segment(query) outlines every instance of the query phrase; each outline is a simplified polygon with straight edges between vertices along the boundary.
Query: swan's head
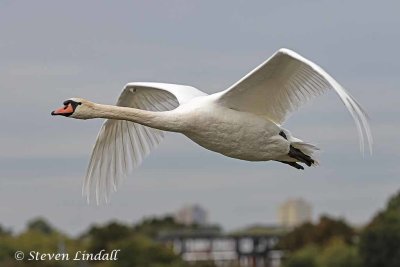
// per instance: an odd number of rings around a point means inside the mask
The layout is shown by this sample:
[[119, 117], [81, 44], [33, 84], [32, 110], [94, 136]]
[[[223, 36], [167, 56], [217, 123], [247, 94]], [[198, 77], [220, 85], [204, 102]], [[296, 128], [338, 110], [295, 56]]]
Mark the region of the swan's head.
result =
[[93, 103], [87, 100], [80, 98], [72, 98], [65, 100], [63, 103], [64, 106], [51, 112], [51, 115], [55, 116], [57, 115], [74, 118], [79, 119], [86, 119], [93, 118], [92, 113], [93, 115]]

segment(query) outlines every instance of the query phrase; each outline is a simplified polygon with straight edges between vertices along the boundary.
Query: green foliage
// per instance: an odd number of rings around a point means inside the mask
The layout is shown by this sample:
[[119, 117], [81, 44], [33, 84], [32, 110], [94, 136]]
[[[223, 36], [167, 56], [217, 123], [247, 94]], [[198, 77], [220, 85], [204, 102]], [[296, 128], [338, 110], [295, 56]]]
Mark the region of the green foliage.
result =
[[387, 206], [387, 211], [400, 212], [400, 192], [398, 192], [398, 193], [389, 199]]
[[107, 250], [110, 243], [121, 240], [127, 238], [132, 234], [132, 230], [129, 227], [116, 222], [111, 222], [104, 226], [92, 226], [87, 233], [81, 237], [89, 240], [88, 251], [91, 253], [97, 253], [103, 249]]
[[361, 267], [361, 260], [357, 252], [357, 248], [346, 243], [340, 239], [336, 238], [331, 240], [331, 242], [325, 247], [320, 255], [319, 254], [318, 260], [319, 266], [324, 267]]
[[297, 227], [282, 238], [279, 244], [279, 247], [284, 248], [282, 249], [293, 251], [302, 248], [308, 244], [310, 244], [314, 243], [313, 237], [315, 229], [315, 225], [314, 225], [310, 223], [305, 223]]
[[28, 222], [27, 226], [28, 230], [36, 231], [40, 232], [44, 234], [52, 234], [54, 230], [53, 229], [53, 228], [45, 219], [41, 218], [37, 218]]
[[325, 244], [330, 241], [333, 237], [342, 239], [348, 244], [352, 243], [353, 238], [355, 233], [352, 227], [347, 224], [343, 219], [333, 219], [326, 216], [322, 216], [319, 222], [316, 227], [315, 238], [316, 243], [321, 245]]
[[360, 259], [358, 255], [356, 246], [353, 243], [355, 232], [346, 222], [340, 219], [334, 219], [326, 216], [322, 216], [317, 224], [306, 223], [294, 229], [285, 236], [281, 241], [279, 246], [289, 252], [288, 257], [285, 262], [285, 267], [301, 267], [305, 266], [310, 267], [360, 267]]
[[[187, 226], [176, 223], [173, 218], [168, 217], [146, 219], [132, 227], [115, 222], [110, 223], [103, 226], [94, 226], [78, 239], [71, 239], [56, 230], [43, 217], [32, 220], [28, 223], [26, 231], [16, 235], [0, 226], [0, 267], [72, 267], [76, 266], [97, 267], [136, 267], [182, 267], [187, 266], [170, 248], [155, 241], [161, 233], [174, 232], [178, 231], [182, 233], [201, 230], [219, 232], [220, 227], [205, 228], [195, 225]], [[283, 267], [400, 267], [400, 192], [390, 199], [385, 209], [377, 214], [361, 233], [360, 242], [354, 242], [356, 233], [345, 221], [322, 216], [317, 224], [306, 223], [294, 229], [283, 237], [279, 245], [281, 249], [287, 251]], [[117, 261], [98, 261], [86, 262], [48, 260], [44, 261], [16, 261], [13, 254], [20, 249], [27, 255], [31, 250], [43, 253], [67, 253], [74, 256], [76, 251], [86, 251], [90, 253], [97, 253], [103, 249], [110, 253], [113, 249], [120, 249]], [[202, 262], [190, 266], [195, 267], [214, 267], [213, 262]]]
[[2, 226], [0, 224], [0, 237], [9, 236], [13, 233], [9, 230], [7, 229], [6, 229]]
[[[161, 244], [156, 242], [145, 234], [141, 233], [137, 228], [134, 232], [131, 227], [114, 222], [101, 226], [93, 226], [83, 235], [77, 239], [71, 239], [57, 231], [44, 220], [40, 218], [30, 221], [26, 231], [14, 236], [7, 232], [0, 233], [0, 266], [5, 267], [69, 267], [77, 266], [98, 267], [132, 266], [149, 267], [182, 267], [185, 265], [178, 255], [175, 255], [171, 249]], [[32, 251], [42, 253], [68, 253], [72, 259], [77, 251], [87, 251], [87, 253], [97, 253], [103, 249], [110, 253], [114, 249], [119, 249], [118, 257], [118, 261], [85, 261], [83, 262], [70, 260], [66, 261], [47, 260], [43, 261], [28, 261], [29, 253]], [[13, 254], [17, 251], [21, 251], [25, 253], [25, 259], [22, 261], [16, 261]], [[150, 227], [146, 227], [147, 231], [154, 232]]]
[[363, 266], [368, 267], [396, 267], [400, 266], [400, 192], [390, 199], [385, 210], [377, 214], [361, 234], [360, 243], [360, 252], [363, 262]]
[[284, 267], [318, 267], [317, 262], [317, 256], [319, 255], [320, 251], [320, 250], [317, 246], [313, 245], [309, 245], [291, 254], [284, 264]]
[[14, 258], [14, 253], [17, 251], [22, 251], [25, 255], [25, 259], [20, 262], [14, 261], [15, 266], [43, 266], [47, 267], [76, 266], [74, 262], [50, 260], [40, 261], [35, 260], [33, 261], [28, 261], [31, 252], [36, 253], [68, 253], [72, 255], [78, 250], [82, 248], [79, 242], [75, 241], [60, 233], [43, 218], [37, 218], [28, 222], [26, 231], [25, 231], [18, 235], [14, 236], [10, 236], [7, 243], [9, 250], [8, 258]]
[[12, 239], [10, 236], [6, 236], [4, 235], [0, 237], [0, 263], [4, 260], [13, 256], [14, 251], [15, 253], [14, 248], [12, 243]]
[[290, 254], [284, 264], [284, 267], [361, 267], [361, 261], [357, 251], [356, 247], [348, 244], [339, 238], [334, 238], [327, 244], [323, 247], [314, 245], [309, 245]]
[[[354, 239], [355, 232], [343, 220], [336, 220], [326, 217], [322, 217], [317, 225], [304, 224], [296, 228], [281, 240], [280, 246], [290, 252], [288, 258], [285, 262], [285, 266], [307, 266], [330, 267], [396, 267], [400, 266], [400, 192], [389, 200], [385, 210], [379, 212], [365, 228], [362, 232], [358, 243], [354, 244]], [[315, 253], [315, 245], [321, 250], [319, 254]]]
[[[77, 242], [66, 237], [53, 229], [51, 233], [40, 231], [34, 227], [28, 227], [27, 231], [15, 236], [10, 235], [5, 237], [0, 238], [0, 266], [14, 267], [27, 267], [25, 266], [34, 267], [52, 267], [75, 266], [75, 262], [64, 262], [52, 260], [40, 261], [28, 261], [30, 252], [49, 253], [65, 252], [73, 254], [76, 250], [80, 250], [81, 248]], [[22, 251], [25, 255], [25, 259], [22, 261], [16, 261], [13, 254], [17, 251]], [[69, 248], [65, 251], [61, 251], [61, 247]]]
[[183, 266], [183, 263], [179, 257], [173, 253], [173, 251], [168, 248], [154, 242], [150, 239], [143, 235], [135, 234], [128, 238], [111, 244], [110, 249], [121, 249], [120, 253], [118, 256], [120, 259], [111, 266], [126, 267], [160, 267], [169, 266], [178, 267]]
[[160, 229], [169, 228], [177, 225], [168, 218], [166, 220], [162, 219], [149, 219], [132, 228], [122, 224], [115, 222], [110, 223], [103, 226], [94, 226], [90, 228], [88, 232], [83, 235], [80, 240], [86, 244], [88, 252], [93, 253], [97, 253], [103, 249], [107, 251], [111, 251], [115, 249], [119, 249], [117, 261], [95, 262], [91, 264], [97, 267], [131, 266], [146, 267], [178, 267], [183, 266], [183, 263], [178, 255], [174, 255], [173, 251], [154, 241], [152, 236], [156, 236]]
[[11, 231], [7, 230], [0, 225], [0, 263], [1, 261], [8, 258], [14, 253], [13, 248], [11, 244], [12, 237], [11, 236]]
[[344, 220], [338, 219], [334, 219], [326, 216], [322, 216], [319, 222], [315, 225], [310, 223], [306, 223], [296, 228], [292, 231], [287, 234], [281, 241], [279, 245], [281, 248], [286, 249], [292, 251], [299, 249], [306, 246], [306, 245], [313, 244], [322, 246], [326, 244], [333, 238], [340, 238], [348, 244], [352, 243], [354, 236], [354, 231]]

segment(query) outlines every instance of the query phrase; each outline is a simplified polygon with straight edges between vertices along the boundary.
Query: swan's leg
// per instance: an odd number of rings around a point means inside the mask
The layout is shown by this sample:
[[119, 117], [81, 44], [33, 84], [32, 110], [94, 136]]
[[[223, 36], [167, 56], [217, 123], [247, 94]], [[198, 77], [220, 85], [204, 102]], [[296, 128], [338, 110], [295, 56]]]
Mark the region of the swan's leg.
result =
[[[288, 155], [292, 158], [304, 163], [308, 166], [310, 167], [313, 163], [314, 165], [314, 160], [309, 156], [305, 154], [299, 149], [295, 148], [291, 145], [290, 144], [290, 149]], [[304, 169], [302, 166], [296, 163], [292, 164], [293, 162], [282, 161], [280, 162], [288, 164], [296, 168], [300, 169]], [[283, 137], [284, 139], [288, 140], [287, 136], [283, 130], [279, 132], [279, 135]]]
[[290, 165], [291, 166], [297, 169], [305, 170], [304, 169], [304, 167], [299, 164], [295, 162], [281, 161], [279, 161], [279, 162]]

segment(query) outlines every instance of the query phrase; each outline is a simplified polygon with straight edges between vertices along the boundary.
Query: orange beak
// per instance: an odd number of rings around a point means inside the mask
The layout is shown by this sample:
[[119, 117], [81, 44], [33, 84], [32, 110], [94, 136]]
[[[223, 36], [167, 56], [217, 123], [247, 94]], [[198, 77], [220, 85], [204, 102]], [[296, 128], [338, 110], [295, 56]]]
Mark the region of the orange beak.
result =
[[65, 106], [55, 110], [51, 112], [51, 115], [62, 115], [67, 116], [71, 115], [74, 111], [73, 107], [72, 107], [71, 103], [70, 103]]

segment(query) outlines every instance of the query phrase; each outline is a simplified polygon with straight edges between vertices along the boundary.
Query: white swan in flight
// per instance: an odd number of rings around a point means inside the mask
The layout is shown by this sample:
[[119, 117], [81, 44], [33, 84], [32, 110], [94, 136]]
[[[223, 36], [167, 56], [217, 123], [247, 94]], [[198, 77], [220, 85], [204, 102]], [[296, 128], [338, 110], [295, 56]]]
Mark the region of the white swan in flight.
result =
[[180, 132], [201, 146], [229, 157], [251, 161], [264, 161], [275, 160], [299, 169], [304, 169], [300, 163], [310, 166], [316, 164], [313, 153], [317, 148], [296, 138], [287, 130], [281, 126], [289, 114], [294, 111], [305, 102], [329, 89], [336, 92], [354, 119], [359, 134], [361, 151], [364, 151], [364, 140], [366, 139], [371, 153], [373, 142], [366, 114], [354, 98], [326, 72], [320, 67], [289, 49], [280, 49], [267, 60], [226, 90], [210, 95], [190, 86], [160, 83], [128, 83], [123, 90], [115, 106], [94, 103], [80, 98], [72, 98], [65, 101], [63, 107], [52, 112], [52, 115], [59, 115], [79, 119], [107, 118], [102, 126], [93, 149], [83, 187], [83, 192], [89, 199], [92, 191], [97, 201], [107, 200], [111, 191], [115, 191], [122, 178], [126, 176], [133, 168], [138, 166], [150, 151], [157, 146], [163, 137], [163, 131]]

